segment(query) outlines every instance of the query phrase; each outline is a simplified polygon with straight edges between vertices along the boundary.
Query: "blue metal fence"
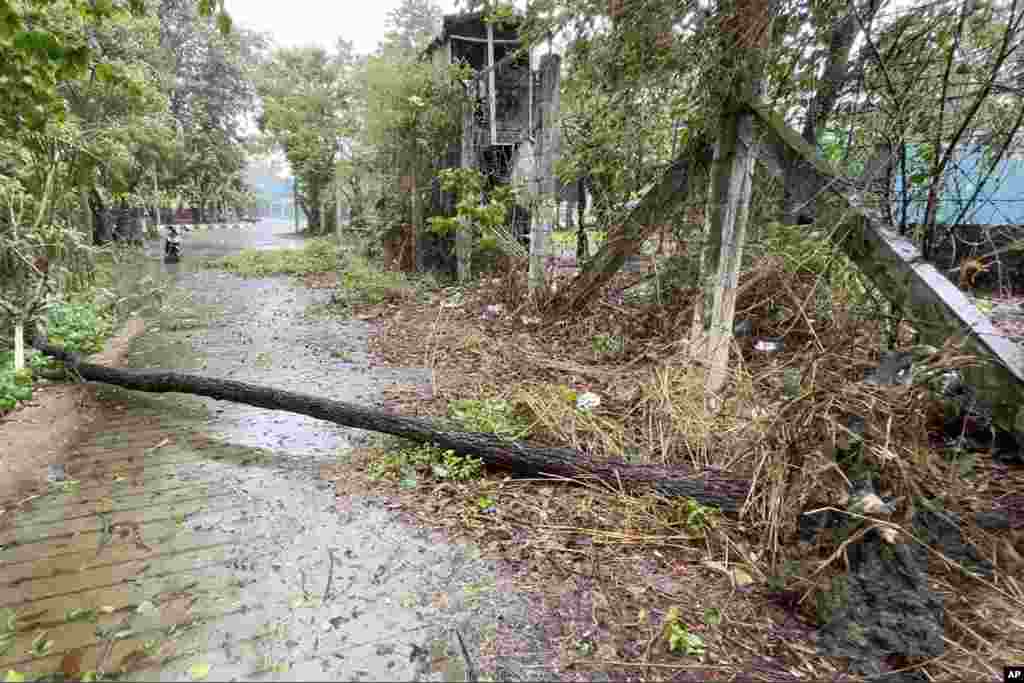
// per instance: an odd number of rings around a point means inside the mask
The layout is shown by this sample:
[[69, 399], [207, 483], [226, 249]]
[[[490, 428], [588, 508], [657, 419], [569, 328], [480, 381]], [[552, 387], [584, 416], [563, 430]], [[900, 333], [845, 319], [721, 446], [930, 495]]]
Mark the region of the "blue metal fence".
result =
[[[984, 180], [990, 165], [983, 150], [975, 148], [955, 155], [946, 172], [939, 199], [937, 223], [943, 224], [1006, 225], [1024, 225], [1024, 159], [1014, 158], [1004, 159], [997, 164], [988, 179]], [[927, 187], [922, 184], [910, 184], [910, 199], [907, 205], [907, 224], [920, 223], [924, 220], [927, 202]], [[902, 215], [902, 175], [897, 172], [895, 178], [893, 213], [894, 220], [899, 221]], [[979, 192], [977, 187], [984, 181]]]

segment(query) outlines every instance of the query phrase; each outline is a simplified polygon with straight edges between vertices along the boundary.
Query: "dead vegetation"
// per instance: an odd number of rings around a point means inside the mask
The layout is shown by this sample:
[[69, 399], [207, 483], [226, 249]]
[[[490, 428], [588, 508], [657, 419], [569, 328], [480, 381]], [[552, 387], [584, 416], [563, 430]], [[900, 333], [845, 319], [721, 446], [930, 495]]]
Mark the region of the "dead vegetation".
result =
[[[835, 294], [821, 303], [821, 273], [780, 259], [763, 259], [741, 279], [737, 316], [763, 338], [785, 338], [784, 351], [758, 352], [750, 335], [736, 338], [729, 386], [722, 410], [711, 412], [704, 401], [703, 369], [691, 359], [687, 342], [693, 292], [677, 290], [655, 302], [631, 300], [627, 291], [639, 276], [620, 275], [589, 312], [564, 321], [545, 318], [543, 304], [526, 299], [524, 273], [515, 271], [481, 281], [473, 288], [437, 290], [430, 302], [385, 303], [359, 310], [359, 316], [381, 321], [371, 347], [385, 363], [432, 369], [432, 392], [393, 390], [389, 406], [408, 414], [444, 416], [455, 399], [503, 399], [532, 424], [531, 440], [574, 447], [594, 457], [725, 470], [751, 479], [752, 492], [737, 520], [696, 505], [649, 496], [637, 498], [592, 482], [524, 481], [493, 472], [482, 480], [394, 489], [409, 511], [424, 522], [473, 539], [509, 565], [520, 585], [533, 588], [556, 619], [548, 627], [562, 646], [556, 662], [564, 671], [605, 671], [625, 679], [717, 680], [741, 673], [755, 680], [829, 679], [844, 671], [844, 663], [819, 656], [813, 638], [835, 578], [844, 573], [846, 547], [874, 526], [904, 543], [923, 544], [910, 527], [911, 513], [926, 500], [960, 519], [963, 535], [995, 568], [987, 579], [930, 547], [929, 581], [945, 601], [946, 650], [940, 658], [887, 661], [890, 669], [918, 669], [933, 680], [996, 679], [1003, 665], [1024, 660], [1024, 590], [1019, 579], [1024, 551], [1024, 475], [984, 454], [942, 455], [934, 442], [942, 417], [923, 381], [893, 388], [862, 383], [866, 370], [877, 366], [884, 326]], [[868, 509], [828, 541], [799, 542], [800, 513], [831, 508], [846, 515], [851, 472], [875, 477], [883, 499], [895, 501], [892, 515]], [[972, 362], [952, 342], [921, 364], [931, 375]], [[972, 523], [973, 512], [1007, 511], [1012, 528], [994, 532]], [[593, 410], [577, 410], [576, 399], [587, 391], [601, 397]], [[379, 457], [379, 449], [360, 457]]]

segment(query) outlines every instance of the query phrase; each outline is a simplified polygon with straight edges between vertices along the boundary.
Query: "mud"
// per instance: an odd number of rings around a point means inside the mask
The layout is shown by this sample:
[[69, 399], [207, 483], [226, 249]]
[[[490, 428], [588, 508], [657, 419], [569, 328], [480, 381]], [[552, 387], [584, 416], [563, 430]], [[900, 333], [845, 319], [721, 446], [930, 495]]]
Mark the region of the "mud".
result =
[[[384, 500], [366, 496], [337, 501], [332, 484], [318, 478], [321, 468], [344, 460], [346, 451], [373, 436], [300, 416], [182, 395], [144, 395], [106, 386], [99, 391], [105, 413], [66, 466], [67, 477], [0, 531], [0, 605], [21, 615], [11, 648], [0, 656], [0, 669], [39, 675], [100, 670], [134, 680], [470, 680], [500, 672], [502, 679], [553, 679], [553, 672], [542, 667], [542, 635], [527, 615], [527, 600], [513, 592], [475, 548], [402, 523]], [[326, 302], [330, 291], [309, 290], [287, 277], [249, 279], [198, 267], [198, 261], [243, 249], [302, 245], [286, 223], [261, 222], [253, 226], [186, 233], [181, 264], [160, 264], [158, 243], [147, 245], [149, 276], [171, 280], [173, 307], [149, 307], [147, 328], [128, 353], [128, 366], [185, 370], [323, 395], [338, 400], [379, 405], [382, 388], [428, 382], [426, 370], [375, 367], [366, 351], [369, 323], [304, 315], [308, 307]], [[480, 657], [481, 648], [492, 653], [498, 629], [516, 632], [522, 650]]]

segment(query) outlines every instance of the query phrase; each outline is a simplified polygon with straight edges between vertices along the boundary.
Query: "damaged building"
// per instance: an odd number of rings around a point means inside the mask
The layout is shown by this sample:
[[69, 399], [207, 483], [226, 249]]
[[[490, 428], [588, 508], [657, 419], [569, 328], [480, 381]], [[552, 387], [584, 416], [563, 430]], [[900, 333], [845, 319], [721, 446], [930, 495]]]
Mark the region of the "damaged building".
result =
[[[441, 32], [428, 47], [425, 54], [439, 68], [449, 64], [465, 63], [481, 76], [468, 82], [476, 105], [471, 120], [464, 121], [461, 140], [453, 140], [446, 157], [440, 165], [444, 168], [467, 166], [478, 168], [488, 179], [488, 185], [515, 183], [524, 185], [533, 193], [552, 192], [555, 184], [553, 164], [555, 149], [541, 150], [543, 121], [553, 119], [557, 110], [560, 58], [556, 55], [546, 55], [539, 60], [539, 68], [532, 69], [529, 53], [516, 54], [522, 46], [520, 35], [522, 18], [517, 15], [503, 22], [487, 23], [482, 12], [444, 15]], [[529, 233], [529, 215], [524, 207], [518, 206], [512, 209], [509, 219], [517, 235], [525, 241]], [[453, 199], [445, 195], [435, 183], [433, 205], [438, 213], [452, 213]]]

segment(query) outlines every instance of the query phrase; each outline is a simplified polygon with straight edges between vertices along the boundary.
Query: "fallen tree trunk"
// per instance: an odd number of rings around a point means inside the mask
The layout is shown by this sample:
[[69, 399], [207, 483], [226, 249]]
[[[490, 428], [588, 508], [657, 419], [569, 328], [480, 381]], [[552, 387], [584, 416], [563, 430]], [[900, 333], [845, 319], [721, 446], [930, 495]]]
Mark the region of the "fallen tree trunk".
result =
[[719, 507], [723, 512], [735, 513], [747, 497], [749, 482], [716, 470], [693, 471], [688, 468], [633, 464], [617, 460], [592, 461], [587, 454], [571, 449], [507, 441], [488, 434], [454, 431], [432, 421], [400, 416], [383, 411], [315, 396], [234, 381], [166, 371], [118, 369], [82, 362], [77, 355], [48, 344], [37, 338], [32, 345], [41, 352], [63, 361], [84, 379], [150, 393], [184, 393], [305, 415], [344, 426], [388, 434], [423, 443], [434, 443], [442, 448], [477, 457], [487, 465], [523, 475], [595, 479], [632, 490], [652, 490], [663, 495], [688, 497], [706, 505]]

